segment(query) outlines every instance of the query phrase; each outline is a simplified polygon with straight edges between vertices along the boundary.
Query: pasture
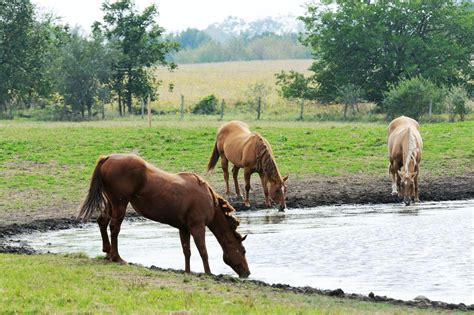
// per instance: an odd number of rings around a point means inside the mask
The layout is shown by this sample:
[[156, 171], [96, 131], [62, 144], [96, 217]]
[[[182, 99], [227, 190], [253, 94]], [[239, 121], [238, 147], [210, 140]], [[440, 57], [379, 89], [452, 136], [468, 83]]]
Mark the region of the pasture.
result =
[[[193, 171], [203, 175], [214, 144], [216, 130], [221, 123], [215, 121], [154, 121], [152, 128], [148, 128], [144, 121], [116, 121], [80, 123], [0, 122], [0, 173], [0, 217], [5, 223], [17, 221], [16, 216], [20, 210], [20, 220], [72, 216], [87, 191], [93, 168], [99, 155], [134, 152], [158, 167], [171, 172]], [[327, 176], [343, 179], [346, 175], [384, 177], [389, 184], [386, 142], [386, 125], [375, 124], [278, 122], [251, 122], [250, 127], [267, 138], [272, 145], [282, 175], [290, 174], [290, 183]], [[424, 145], [421, 173], [421, 180], [427, 176], [443, 177], [472, 173], [474, 158], [473, 121], [461, 123], [425, 124], [421, 126]], [[222, 172], [218, 167], [213, 175], [205, 178], [215, 185], [222, 185]]]

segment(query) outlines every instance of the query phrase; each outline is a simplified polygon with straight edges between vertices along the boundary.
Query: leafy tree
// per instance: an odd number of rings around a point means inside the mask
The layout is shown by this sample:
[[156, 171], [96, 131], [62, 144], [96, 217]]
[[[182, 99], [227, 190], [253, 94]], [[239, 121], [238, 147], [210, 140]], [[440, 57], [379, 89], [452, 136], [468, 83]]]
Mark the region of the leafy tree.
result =
[[432, 82], [421, 77], [414, 77], [416, 78], [401, 80], [397, 85], [392, 85], [388, 92], [385, 93], [385, 98], [383, 102], [383, 109], [387, 112], [389, 121], [399, 115], [405, 115], [413, 118], [417, 120], [424, 114], [428, 112], [431, 104], [433, 112], [439, 112], [442, 107], [444, 95], [443, 91]]
[[287, 73], [287, 72], [282, 71], [276, 75], [276, 83], [280, 88], [280, 93], [284, 98], [291, 99], [295, 99], [300, 101], [301, 107], [300, 115], [299, 119], [303, 120], [304, 104], [304, 100], [314, 98], [315, 89], [312, 85], [312, 78], [308, 78], [304, 76], [304, 75], [293, 70], [292, 70]]
[[[119, 104], [120, 108], [123, 95], [130, 114], [132, 111], [132, 96], [141, 96], [144, 90], [154, 92], [154, 87], [150, 85], [152, 83], [147, 78], [146, 69], [156, 64], [167, 67], [171, 70], [177, 66], [172, 62], [169, 62], [167, 58], [168, 54], [178, 49], [178, 43], [162, 39], [162, 35], [164, 30], [154, 21], [158, 14], [156, 6], [152, 5], [145, 8], [141, 13], [137, 11], [133, 0], [120, 0], [112, 3], [109, 1], [105, 1], [102, 6], [104, 12], [103, 25], [96, 21], [94, 28], [96, 32], [102, 30], [108, 39], [117, 49], [120, 53], [118, 60], [113, 66], [114, 78], [114, 82], [113, 87], [119, 97]], [[148, 84], [145, 89], [141, 88], [141, 84]]]
[[361, 102], [362, 100], [362, 94], [363, 94], [361, 89], [353, 84], [350, 83], [346, 85], [338, 88], [338, 92], [339, 94], [337, 98], [336, 99], [337, 102], [344, 104], [344, 115], [343, 113], [344, 120], [347, 116], [347, 110], [349, 106], [352, 107], [353, 113], [354, 111], [354, 107], [356, 107], [358, 112], [358, 109], [357, 104]]
[[112, 57], [100, 38], [89, 39], [80, 35], [79, 30], [75, 29], [70, 33], [68, 33], [68, 38], [62, 49], [57, 76], [58, 80], [57, 86], [59, 91], [63, 97], [65, 105], [70, 105], [73, 114], [80, 114], [83, 118], [86, 111], [87, 111], [89, 119], [92, 115], [92, 109], [100, 98], [103, 102], [108, 98], [107, 91], [107, 82], [109, 82], [111, 75], [111, 67]]
[[336, 0], [336, 7], [317, 4], [309, 5], [305, 16], [301, 17], [307, 29], [303, 36], [303, 43], [312, 48], [315, 60], [311, 68], [314, 73], [314, 80], [319, 83], [317, 98], [330, 102], [337, 98], [339, 87], [353, 84], [361, 88], [369, 101], [381, 102], [385, 91], [402, 77], [407, 78], [421, 76], [429, 79], [438, 85], [467, 84], [474, 72], [471, 63], [471, 56], [474, 49], [474, 12], [468, 9], [467, 2], [450, 0], [416, 1], [387, 0], [379, 1], [366, 1]]

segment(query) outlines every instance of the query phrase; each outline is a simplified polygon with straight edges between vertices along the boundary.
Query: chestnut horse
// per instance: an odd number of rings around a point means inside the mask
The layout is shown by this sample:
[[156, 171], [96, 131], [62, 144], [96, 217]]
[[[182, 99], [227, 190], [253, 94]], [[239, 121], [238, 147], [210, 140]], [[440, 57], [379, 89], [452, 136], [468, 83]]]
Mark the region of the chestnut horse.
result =
[[389, 124], [388, 131], [388, 150], [390, 162], [389, 169], [392, 179], [392, 195], [397, 195], [403, 197], [405, 204], [409, 205], [412, 199], [419, 202], [419, 195], [418, 180], [422, 149], [422, 139], [419, 131], [420, 129], [418, 122], [408, 117], [402, 116], [395, 119]]
[[[221, 197], [200, 177], [193, 173], [185, 173], [171, 174], [156, 168], [139, 157], [131, 154], [114, 154], [104, 157], [100, 157], [94, 170], [88, 194], [80, 210], [78, 217], [84, 221], [89, 220], [95, 210], [100, 212], [98, 219], [103, 245], [103, 251], [111, 261], [124, 263], [118, 252], [118, 236], [128, 203], [140, 214], [148, 219], [170, 225], [178, 229], [185, 258], [185, 272], [190, 273], [190, 235], [192, 235], [202, 259], [204, 266], [204, 270], [207, 274], [211, 273], [208, 261], [208, 257], [205, 241], [205, 234], [206, 226], [210, 229], [218, 241], [223, 250], [223, 260], [241, 277], [246, 277], [250, 274], [245, 255], [245, 250], [242, 244], [245, 238], [236, 231], [239, 222], [231, 213], [235, 210], [226, 200]], [[111, 244], [106, 230], [110, 224]]]
[[271, 206], [271, 200], [277, 203], [280, 211], [284, 211], [286, 206], [285, 202], [286, 184], [288, 176], [282, 178], [277, 167], [270, 144], [258, 133], [250, 131], [248, 125], [239, 121], [231, 121], [222, 125], [218, 131], [213, 151], [207, 167], [208, 172], [212, 170], [220, 157], [226, 185], [226, 197], [230, 195], [229, 183], [228, 162], [232, 162], [234, 165], [232, 170], [236, 193], [238, 197], [242, 197], [237, 177], [240, 168], [244, 168], [245, 190], [246, 190], [245, 205], [250, 208], [249, 194], [251, 174], [257, 172], [260, 176], [265, 197], [265, 206]]

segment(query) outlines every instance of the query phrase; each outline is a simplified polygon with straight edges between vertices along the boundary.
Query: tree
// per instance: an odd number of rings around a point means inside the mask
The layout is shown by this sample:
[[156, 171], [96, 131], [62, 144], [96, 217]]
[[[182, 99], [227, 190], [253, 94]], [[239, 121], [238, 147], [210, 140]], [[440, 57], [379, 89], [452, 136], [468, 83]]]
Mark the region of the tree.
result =
[[171, 38], [179, 43], [181, 48], [186, 49], [194, 49], [212, 40], [211, 37], [204, 32], [194, 28], [189, 28], [184, 31], [180, 32], [177, 36]]
[[449, 119], [452, 123], [454, 120], [456, 115], [459, 115], [461, 121], [465, 121], [464, 120], [465, 115], [469, 113], [469, 109], [466, 103], [468, 99], [467, 91], [461, 86], [454, 86], [449, 90], [445, 100], [447, 109], [449, 114]]
[[[154, 93], [155, 87], [151, 86], [151, 81], [147, 78], [146, 69], [154, 65], [166, 66], [171, 70], [177, 66], [172, 62], [169, 62], [167, 58], [168, 54], [178, 49], [178, 43], [165, 40], [161, 38], [164, 31], [155, 21], [158, 14], [155, 4], [147, 7], [141, 13], [137, 11], [133, 0], [120, 0], [112, 3], [109, 1], [105, 1], [102, 6], [104, 13], [103, 24], [96, 22], [94, 26], [95, 31], [103, 30], [107, 38], [117, 49], [120, 53], [118, 60], [113, 66], [114, 78], [114, 82], [113, 86], [119, 98], [119, 107], [121, 107], [122, 95], [124, 98], [130, 114], [132, 111], [132, 100], [133, 96], [140, 96], [144, 89]], [[142, 88], [140, 84], [147, 84], [147, 88]]]
[[358, 112], [358, 109], [357, 104], [362, 101], [362, 92], [360, 88], [350, 83], [346, 85], [338, 88], [338, 92], [339, 94], [337, 98], [336, 99], [337, 102], [344, 104], [344, 112], [343, 116], [345, 120], [347, 116], [347, 110], [350, 105], [352, 108], [353, 113], [354, 111], [354, 107], [356, 107]]
[[280, 93], [284, 98], [291, 99], [295, 99], [300, 101], [300, 115], [299, 119], [303, 121], [304, 111], [304, 100], [314, 98], [315, 88], [311, 84], [311, 78], [306, 78], [304, 75], [293, 70], [287, 73], [282, 71], [276, 75], [276, 83], [280, 88]]
[[301, 18], [307, 28], [302, 38], [303, 43], [312, 48], [315, 60], [311, 68], [314, 73], [314, 79], [319, 84], [317, 96], [320, 100], [331, 101], [336, 100], [338, 88], [350, 84], [360, 87], [369, 101], [381, 103], [384, 91], [403, 77], [408, 78], [422, 76], [439, 85], [467, 84], [474, 72], [471, 63], [471, 56], [474, 46], [474, 12], [468, 9], [466, 1], [443, 0], [423, 1], [402, 1], [398, 0], [366, 1], [336, 0], [336, 9], [318, 4], [309, 4], [307, 14]]
[[87, 111], [89, 119], [92, 115], [92, 108], [100, 98], [104, 102], [107, 98], [107, 84], [110, 80], [111, 74], [111, 65], [112, 59], [106, 47], [101, 39], [96, 37], [91, 39], [81, 36], [80, 31], [77, 28], [68, 34], [68, 38], [62, 48], [62, 52], [57, 73], [57, 87], [64, 99], [65, 105], [70, 105], [73, 114], [79, 114], [84, 118], [85, 111]]

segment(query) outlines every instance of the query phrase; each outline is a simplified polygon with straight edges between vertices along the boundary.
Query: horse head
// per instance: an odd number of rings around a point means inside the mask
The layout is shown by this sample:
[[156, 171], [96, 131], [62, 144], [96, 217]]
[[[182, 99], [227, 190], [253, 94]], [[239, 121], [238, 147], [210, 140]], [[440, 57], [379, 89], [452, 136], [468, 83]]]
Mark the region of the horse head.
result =
[[238, 232], [234, 231], [234, 236], [236, 240], [227, 246], [227, 250], [224, 251], [223, 258], [224, 262], [228, 265], [238, 274], [240, 278], [247, 278], [250, 274], [250, 272], [245, 255], [246, 251], [242, 243], [246, 239], [247, 235], [242, 237]]
[[398, 174], [400, 178], [400, 183], [401, 187], [400, 191], [400, 195], [404, 197], [404, 201], [406, 205], [410, 204], [412, 197], [413, 199], [416, 197], [415, 192], [415, 177], [416, 177], [418, 173], [417, 171], [411, 172], [404, 172], [403, 167], [402, 170], [398, 170]]
[[[247, 262], [245, 255], [246, 251], [242, 243], [246, 239], [247, 235], [243, 237], [235, 230], [239, 226], [239, 221], [231, 214], [236, 210], [223, 198], [219, 196], [217, 198], [219, 206], [224, 213], [225, 217], [230, 228], [225, 234], [227, 234], [225, 245], [223, 247], [223, 258], [224, 262], [228, 265], [242, 278], [247, 278], [250, 274], [249, 268]], [[233, 233], [230, 235], [228, 234]]]
[[279, 211], [283, 211], [286, 207], [285, 197], [287, 190], [286, 182], [288, 179], [288, 175], [281, 178], [277, 180], [269, 180], [267, 183], [269, 196], [271, 200], [279, 205]]

